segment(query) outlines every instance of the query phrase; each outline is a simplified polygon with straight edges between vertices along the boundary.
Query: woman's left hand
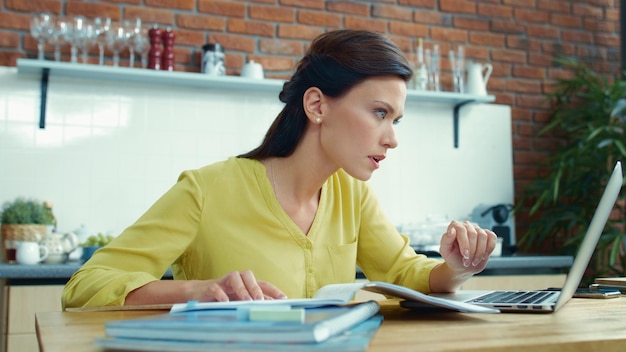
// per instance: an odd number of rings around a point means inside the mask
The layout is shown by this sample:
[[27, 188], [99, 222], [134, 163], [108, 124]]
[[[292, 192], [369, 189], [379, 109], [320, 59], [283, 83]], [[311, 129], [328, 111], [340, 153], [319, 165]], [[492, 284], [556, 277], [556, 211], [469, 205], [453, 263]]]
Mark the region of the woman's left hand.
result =
[[481, 228], [468, 222], [452, 221], [443, 235], [440, 242], [440, 253], [450, 268], [457, 273], [465, 273], [472, 274], [481, 272], [486, 266], [489, 256], [495, 248], [497, 240], [497, 236], [493, 231]]

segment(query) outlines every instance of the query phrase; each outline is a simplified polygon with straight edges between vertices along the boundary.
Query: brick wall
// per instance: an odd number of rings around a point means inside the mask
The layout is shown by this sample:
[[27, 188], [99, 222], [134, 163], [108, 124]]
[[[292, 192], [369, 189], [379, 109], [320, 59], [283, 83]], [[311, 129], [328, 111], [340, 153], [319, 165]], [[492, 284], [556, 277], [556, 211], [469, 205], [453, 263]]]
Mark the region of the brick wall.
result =
[[[32, 13], [46, 11], [59, 15], [110, 16], [113, 20], [141, 18], [145, 24], [172, 27], [176, 34], [176, 71], [198, 71], [202, 45], [208, 42], [220, 42], [227, 50], [226, 65], [230, 74], [236, 74], [247, 59], [263, 63], [267, 77], [286, 78], [312, 38], [325, 31], [338, 28], [370, 29], [387, 34], [412, 58], [418, 36], [424, 38], [426, 47], [438, 42], [442, 53], [459, 44], [466, 45], [466, 56], [477, 61], [492, 62], [494, 70], [487, 89], [495, 95], [497, 103], [511, 105], [513, 114], [513, 142], [516, 194], [520, 193], [523, 186], [538, 175], [537, 165], [548, 153], [552, 144], [549, 137], [535, 137], [536, 133], [546, 121], [548, 115], [544, 99], [552, 81], [569, 74], [553, 62], [554, 58], [570, 57], [588, 63], [598, 70], [615, 75], [620, 71], [619, 4], [617, 0], [483, 0], [479, 1], [457, 0], [381, 0], [377, 1], [301, 0], [212, 1], [208, 0], [101, 0], [86, 1], [70, 0], [0, 0], [0, 66], [15, 66], [17, 58], [36, 57], [36, 42], [29, 33], [29, 21]], [[446, 91], [450, 89], [450, 75], [445, 71], [442, 77]], [[448, 68], [447, 57], [442, 56], [442, 69]], [[68, 61], [69, 49], [65, 47], [63, 59]], [[97, 60], [95, 47], [90, 60]], [[524, 219], [518, 216], [518, 224], [523, 227]]]

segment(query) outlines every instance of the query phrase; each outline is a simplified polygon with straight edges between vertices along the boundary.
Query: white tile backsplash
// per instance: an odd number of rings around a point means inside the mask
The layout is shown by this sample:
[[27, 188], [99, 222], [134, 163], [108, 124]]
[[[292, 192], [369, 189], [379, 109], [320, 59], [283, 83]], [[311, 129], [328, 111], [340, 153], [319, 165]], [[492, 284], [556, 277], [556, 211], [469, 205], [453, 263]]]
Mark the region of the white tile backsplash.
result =
[[[252, 149], [260, 143], [267, 129], [282, 106], [275, 92], [258, 92], [154, 86], [146, 84], [59, 77], [51, 76], [48, 91], [46, 129], [38, 129], [40, 99], [39, 76], [18, 75], [15, 67], [0, 67], [0, 203], [22, 196], [52, 201], [61, 231], [69, 231], [84, 223], [90, 230], [117, 234], [136, 219], [175, 182], [181, 171], [202, 166]], [[391, 152], [371, 181], [389, 217], [397, 224], [424, 220], [428, 215], [446, 215], [450, 218], [466, 218], [477, 204], [511, 203], [513, 198], [510, 108], [499, 105], [468, 105], [461, 109], [460, 149], [452, 148], [452, 110], [449, 106], [408, 101], [405, 116], [397, 129], [400, 146]]]

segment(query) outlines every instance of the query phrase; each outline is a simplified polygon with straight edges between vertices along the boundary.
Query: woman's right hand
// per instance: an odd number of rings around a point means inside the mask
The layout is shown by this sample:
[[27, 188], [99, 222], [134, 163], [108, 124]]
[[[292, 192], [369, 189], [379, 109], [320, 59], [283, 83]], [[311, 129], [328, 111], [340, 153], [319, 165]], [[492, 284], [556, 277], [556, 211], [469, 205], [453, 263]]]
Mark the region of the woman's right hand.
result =
[[128, 293], [125, 299], [124, 305], [165, 304], [182, 303], [192, 300], [207, 302], [217, 301], [224, 302], [229, 301], [246, 300], [281, 299], [288, 298], [282, 291], [270, 283], [263, 281], [257, 281], [251, 270], [237, 271], [229, 273], [218, 279], [208, 280], [158, 280], [150, 282]]
[[219, 279], [212, 280], [194, 281], [190, 288], [192, 299], [200, 301], [217, 301], [224, 302], [228, 301], [247, 300], [283, 299], [287, 296], [275, 286], [265, 281], [257, 281], [252, 271], [246, 270], [239, 272], [237, 271], [231, 272]]

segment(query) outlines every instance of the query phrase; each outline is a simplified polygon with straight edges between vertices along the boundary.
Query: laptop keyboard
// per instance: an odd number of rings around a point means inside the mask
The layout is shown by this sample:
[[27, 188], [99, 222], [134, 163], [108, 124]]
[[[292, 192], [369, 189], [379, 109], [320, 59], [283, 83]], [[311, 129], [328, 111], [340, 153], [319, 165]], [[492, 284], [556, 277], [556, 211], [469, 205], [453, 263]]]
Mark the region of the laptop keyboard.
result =
[[468, 301], [468, 303], [477, 303], [500, 304], [535, 304], [543, 302], [547, 299], [558, 293], [554, 291], [495, 291]]

